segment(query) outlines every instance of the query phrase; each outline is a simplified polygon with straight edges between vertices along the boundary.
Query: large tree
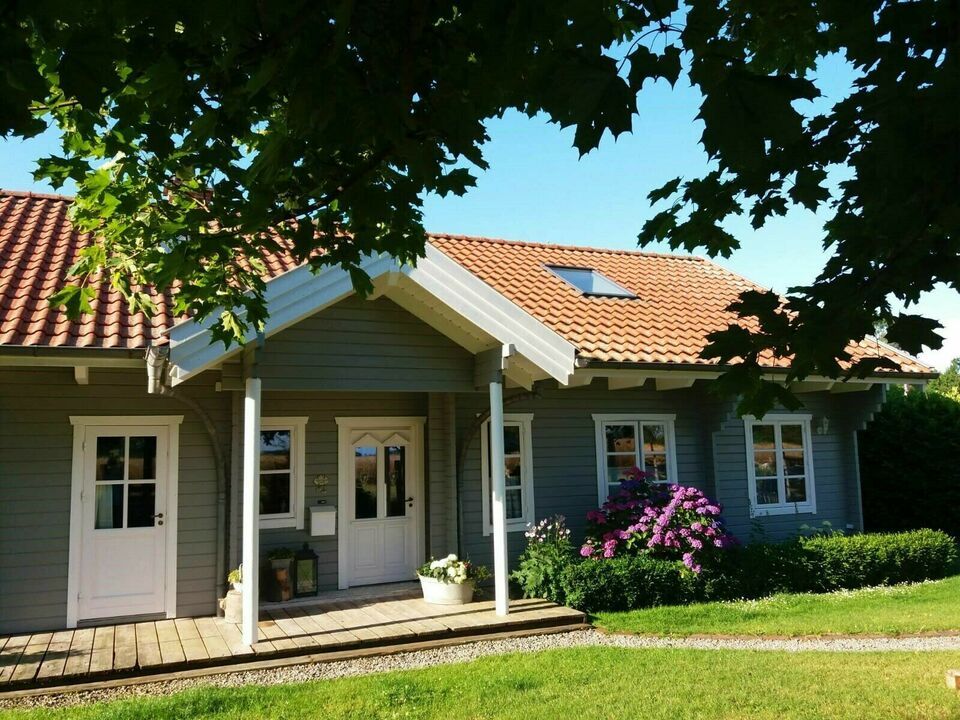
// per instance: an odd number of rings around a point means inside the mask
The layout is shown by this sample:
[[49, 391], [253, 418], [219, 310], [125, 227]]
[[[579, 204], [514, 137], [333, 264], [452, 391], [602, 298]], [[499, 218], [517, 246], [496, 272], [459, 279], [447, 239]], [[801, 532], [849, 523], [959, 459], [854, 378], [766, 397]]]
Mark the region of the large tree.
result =
[[[595, 148], [604, 134], [629, 131], [648, 79], [686, 76], [702, 93], [703, 144], [712, 164], [701, 178], [672, 181], [649, 196], [668, 205], [644, 225], [638, 239], [728, 256], [739, 243], [723, 226], [731, 216], [748, 213], [755, 228], [794, 205], [829, 211], [823, 240], [834, 254], [812, 286], [792, 289], [786, 302], [773, 294], [749, 293], [736, 307], [759, 328], [749, 333], [741, 324], [715, 336], [706, 356], [734, 365], [724, 378], [726, 388], [746, 394], [743, 410], [763, 410], [778, 398], [791, 403], [780, 386], [763, 381], [756, 360], [765, 349], [793, 357], [794, 376], [841, 375], [847, 340], [863, 338], [881, 320], [890, 339], [908, 351], [940, 346], [935, 321], [893, 311], [889, 298], [910, 302], [939, 282], [960, 287], [960, 69], [957, 56], [960, 13], [957, 1], [807, 0], [692, 0], [476, 0], [467, 2], [263, 0], [28, 2], [13, 0], [0, 8], [0, 134], [26, 137], [53, 123], [63, 135], [63, 154], [41, 160], [38, 178], [78, 184], [73, 220], [102, 239], [75, 268], [78, 281], [55, 297], [73, 314], [83, 312], [89, 297], [88, 279], [102, 271], [133, 303], [149, 308], [148, 288], [178, 287], [175, 311], [218, 315], [215, 335], [226, 342], [237, 341], [266, 318], [258, 255], [285, 236], [303, 261], [344, 266], [362, 291], [370, 285], [357, 264], [364, 253], [384, 250], [410, 262], [424, 251], [421, 205], [425, 193], [464, 193], [484, 166], [485, 121], [512, 108], [575, 128], [574, 143], [582, 154]], [[818, 62], [839, 52], [859, 77], [848, 97], [826, 108], [810, 103], [820, 94], [812, 77]], [[832, 188], [827, 181], [831, 167], [847, 179]], [[862, 362], [852, 372], [866, 374], [876, 368]]]

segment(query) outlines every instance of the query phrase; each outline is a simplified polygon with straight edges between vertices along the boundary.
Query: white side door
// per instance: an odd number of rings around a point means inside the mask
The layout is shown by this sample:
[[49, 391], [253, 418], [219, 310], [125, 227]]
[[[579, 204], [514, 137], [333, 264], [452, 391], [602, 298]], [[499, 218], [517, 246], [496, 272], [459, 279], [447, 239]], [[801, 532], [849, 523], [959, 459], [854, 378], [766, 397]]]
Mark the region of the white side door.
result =
[[348, 447], [346, 482], [346, 529], [348, 535], [346, 566], [349, 586], [414, 579], [420, 559], [418, 546], [417, 509], [422, 481], [420, 434], [409, 427], [364, 429], [354, 435]]
[[78, 620], [162, 613], [166, 612], [167, 545], [170, 430], [167, 426], [90, 426], [86, 427], [83, 443], [83, 482], [80, 503], [81, 520], [78, 613]]

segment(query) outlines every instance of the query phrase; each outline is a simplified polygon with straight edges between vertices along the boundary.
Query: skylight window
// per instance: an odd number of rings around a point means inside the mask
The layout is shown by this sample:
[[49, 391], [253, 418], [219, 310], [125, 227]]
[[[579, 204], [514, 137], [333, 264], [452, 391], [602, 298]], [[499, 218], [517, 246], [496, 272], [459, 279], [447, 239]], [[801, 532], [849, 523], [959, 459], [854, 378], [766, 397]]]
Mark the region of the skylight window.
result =
[[552, 272], [568, 283], [588, 296], [635, 298], [635, 294], [594, 269], [579, 267], [545, 266]]

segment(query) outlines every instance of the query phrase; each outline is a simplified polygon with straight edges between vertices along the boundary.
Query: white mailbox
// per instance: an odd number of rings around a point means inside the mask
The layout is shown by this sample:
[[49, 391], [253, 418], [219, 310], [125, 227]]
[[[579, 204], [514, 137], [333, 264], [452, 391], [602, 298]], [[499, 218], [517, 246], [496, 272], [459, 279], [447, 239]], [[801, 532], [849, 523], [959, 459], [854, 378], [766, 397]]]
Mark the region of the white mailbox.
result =
[[330, 536], [336, 533], [336, 505], [316, 505], [310, 507], [310, 531], [312, 536]]

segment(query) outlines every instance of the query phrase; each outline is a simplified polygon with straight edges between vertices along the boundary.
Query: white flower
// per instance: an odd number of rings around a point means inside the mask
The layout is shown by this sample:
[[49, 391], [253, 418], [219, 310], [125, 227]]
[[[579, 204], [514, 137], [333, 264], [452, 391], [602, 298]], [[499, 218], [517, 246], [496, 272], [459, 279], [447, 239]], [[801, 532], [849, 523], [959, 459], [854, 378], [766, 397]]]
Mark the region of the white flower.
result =
[[455, 578], [457, 575], [457, 569], [452, 567], [447, 570], [447, 575], [452, 578]]
[[430, 563], [430, 570], [434, 570], [438, 569], [442, 567], [442, 565], [441, 561], [440, 561], [435, 560]]
[[449, 562], [456, 562], [458, 559], [456, 554], [451, 553], [447, 556], [446, 560]]

